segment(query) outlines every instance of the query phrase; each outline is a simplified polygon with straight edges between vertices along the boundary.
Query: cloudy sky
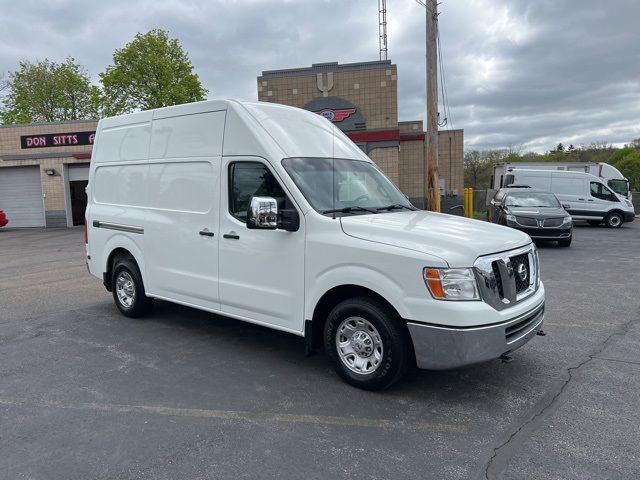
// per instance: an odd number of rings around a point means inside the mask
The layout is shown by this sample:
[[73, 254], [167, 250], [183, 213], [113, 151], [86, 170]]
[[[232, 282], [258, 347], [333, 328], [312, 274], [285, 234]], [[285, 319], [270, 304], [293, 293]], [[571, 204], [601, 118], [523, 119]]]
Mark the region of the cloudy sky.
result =
[[[466, 148], [518, 147], [527, 150], [545, 151], [560, 142], [577, 145], [600, 141], [621, 144], [640, 136], [640, 0], [441, 0], [440, 30], [451, 114], [450, 126], [465, 129]], [[354, 62], [378, 59], [377, 0], [276, 0], [198, 1], [127, 0], [93, 1], [74, 0], [2, 1], [3, 26], [0, 32], [0, 71], [16, 70], [19, 59], [49, 59], [59, 61], [69, 55], [85, 66], [95, 81], [111, 60], [112, 52], [132, 39], [137, 32], [161, 27], [178, 37], [189, 54], [211, 98], [226, 97], [256, 100], [256, 76], [264, 70], [308, 66], [325, 61]], [[424, 118], [425, 91], [424, 9], [413, 0], [388, 0], [389, 58], [398, 65], [400, 120]]]

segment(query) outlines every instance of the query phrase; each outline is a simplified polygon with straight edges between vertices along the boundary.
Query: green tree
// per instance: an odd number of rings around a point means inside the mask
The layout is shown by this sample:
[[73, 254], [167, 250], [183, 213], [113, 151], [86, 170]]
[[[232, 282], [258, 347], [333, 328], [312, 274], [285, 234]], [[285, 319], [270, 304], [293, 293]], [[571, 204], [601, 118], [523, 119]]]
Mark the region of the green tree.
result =
[[203, 88], [191, 62], [177, 39], [170, 39], [167, 31], [155, 29], [144, 34], [138, 33], [132, 41], [114, 53], [113, 62], [100, 77], [102, 85], [105, 113], [109, 115], [119, 114], [203, 100], [208, 92]]
[[631, 190], [636, 191], [640, 191], [640, 152], [636, 151], [627, 155], [621, 160], [616, 163], [616, 166], [629, 181]]
[[633, 139], [627, 146], [636, 150], [640, 150], [640, 138], [635, 138], [637, 139]]
[[0, 120], [4, 123], [29, 123], [39, 121], [46, 122], [95, 118], [99, 116], [99, 90], [91, 84], [88, 74], [84, 68], [75, 62], [74, 58], [68, 57], [64, 62], [60, 63], [53, 62], [47, 59], [33, 63], [25, 60], [20, 62], [18, 70], [10, 73], [5, 85], [6, 94], [3, 100], [3, 109], [0, 113]]
[[635, 149], [634, 149], [630, 147], [626, 147], [615, 150], [615, 152], [608, 158], [607, 163], [614, 165], [621, 160], [631, 153], [635, 152]]

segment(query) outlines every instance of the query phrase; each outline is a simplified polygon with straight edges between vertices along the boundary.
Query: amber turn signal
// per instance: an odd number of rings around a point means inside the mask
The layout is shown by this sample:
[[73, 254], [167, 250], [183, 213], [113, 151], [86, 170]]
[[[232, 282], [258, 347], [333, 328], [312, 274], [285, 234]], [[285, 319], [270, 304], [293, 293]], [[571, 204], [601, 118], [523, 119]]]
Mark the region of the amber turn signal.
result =
[[423, 273], [425, 282], [434, 298], [441, 299], [445, 299], [446, 295], [442, 286], [440, 275], [440, 270], [435, 268], [424, 268]]

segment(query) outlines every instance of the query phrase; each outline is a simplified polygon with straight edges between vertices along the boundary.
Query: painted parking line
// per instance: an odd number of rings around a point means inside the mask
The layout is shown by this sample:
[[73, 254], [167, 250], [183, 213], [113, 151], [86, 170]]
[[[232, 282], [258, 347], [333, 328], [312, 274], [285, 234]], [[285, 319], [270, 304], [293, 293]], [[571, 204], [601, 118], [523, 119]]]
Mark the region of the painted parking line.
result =
[[147, 405], [136, 405], [93, 403], [67, 403], [46, 401], [32, 402], [26, 402], [0, 398], [0, 406], [7, 406], [39, 408], [52, 408], [103, 412], [121, 414], [141, 414], [182, 417], [205, 418], [256, 423], [265, 423], [276, 422], [296, 424], [309, 424], [325, 426], [340, 426], [370, 428], [395, 429], [418, 431], [433, 431], [449, 433], [467, 433], [467, 427], [463, 425], [425, 422], [402, 421], [356, 417], [296, 414], [276, 413], [262, 413], [243, 411], [183, 408]]

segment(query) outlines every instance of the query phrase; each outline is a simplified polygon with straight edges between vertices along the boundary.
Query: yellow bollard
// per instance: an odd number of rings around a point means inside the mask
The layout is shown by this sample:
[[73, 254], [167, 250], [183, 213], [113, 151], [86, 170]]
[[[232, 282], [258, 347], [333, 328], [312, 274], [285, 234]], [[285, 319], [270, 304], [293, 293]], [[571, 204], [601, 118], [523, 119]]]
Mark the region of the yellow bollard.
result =
[[464, 204], [464, 215], [469, 218], [473, 218], [473, 188], [464, 188], [464, 198], [463, 196]]

